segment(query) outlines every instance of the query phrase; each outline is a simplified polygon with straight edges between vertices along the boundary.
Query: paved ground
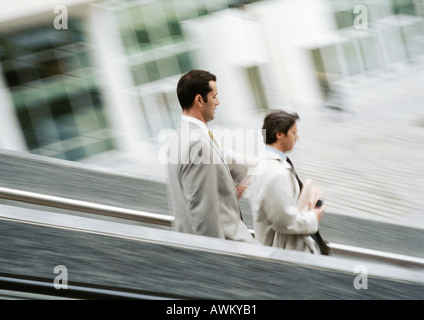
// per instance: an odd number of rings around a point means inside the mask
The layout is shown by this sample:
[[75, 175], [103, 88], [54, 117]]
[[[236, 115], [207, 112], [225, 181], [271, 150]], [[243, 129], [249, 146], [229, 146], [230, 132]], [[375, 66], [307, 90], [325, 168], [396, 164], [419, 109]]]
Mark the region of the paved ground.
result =
[[305, 177], [311, 177], [322, 186], [329, 211], [424, 228], [424, 74], [423, 69], [401, 74], [397, 77], [385, 79], [346, 95], [346, 112], [336, 112], [327, 110], [305, 118], [301, 125], [301, 139], [293, 154], [300, 174]]

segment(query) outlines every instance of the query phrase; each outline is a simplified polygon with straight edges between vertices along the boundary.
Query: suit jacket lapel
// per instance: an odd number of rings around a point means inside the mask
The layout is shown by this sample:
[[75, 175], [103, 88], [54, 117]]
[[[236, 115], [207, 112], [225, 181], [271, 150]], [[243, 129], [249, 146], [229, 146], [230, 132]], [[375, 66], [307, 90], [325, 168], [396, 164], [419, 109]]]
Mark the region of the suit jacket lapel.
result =
[[189, 132], [190, 134], [193, 130], [197, 131], [204, 140], [205, 142], [209, 143], [212, 147], [212, 148], [219, 156], [223, 164], [225, 164], [229, 172], [229, 169], [224, 158], [222, 154], [219, 146], [217, 142], [214, 138], [212, 139], [209, 134], [206, 130], [204, 130], [194, 123], [188, 121], [182, 120], [181, 123], [181, 128], [188, 127], [190, 132]]

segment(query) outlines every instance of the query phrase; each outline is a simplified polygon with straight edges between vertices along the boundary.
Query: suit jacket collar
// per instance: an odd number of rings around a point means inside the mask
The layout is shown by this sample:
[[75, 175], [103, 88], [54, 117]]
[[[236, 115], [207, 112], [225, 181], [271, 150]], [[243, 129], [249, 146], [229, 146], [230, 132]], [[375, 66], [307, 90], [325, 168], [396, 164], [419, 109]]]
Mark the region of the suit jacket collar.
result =
[[[181, 121], [180, 126], [180, 128], [187, 128], [190, 130], [192, 130], [198, 132], [204, 139], [209, 141], [210, 139], [209, 132], [208, 134], [208, 129], [205, 124], [201, 122], [201, 124], [195, 121], [183, 118]], [[187, 118], [191, 118], [195, 120], [198, 120], [196, 119], [191, 117], [187, 117]]]
[[204, 132], [207, 134], [208, 134], [208, 129], [205, 123], [204, 123], [198, 119], [195, 118], [190, 116], [184, 115], [182, 115], [181, 120], [187, 122], [194, 124], [198, 127]]
[[283, 156], [278, 153], [267, 148], [265, 152], [264, 157], [265, 159], [276, 160], [280, 161], [283, 166], [289, 169], [293, 168], [291, 166], [286, 160]]
[[226, 164], [226, 162], [224, 158], [220, 149], [220, 147], [216, 141], [212, 141], [210, 136], [209, 135], [209, 130], [205, 124], [199, 120], [192, 117], [186, 116], [184, 116], [181, 121], [180, 127], [182, 128], [185, 127], [189, 127], [191, 131], [192, 130], [196, 130], [202, 135], [204, 139], [212, 144], [213, 148], [219, 155], [224, 163]]

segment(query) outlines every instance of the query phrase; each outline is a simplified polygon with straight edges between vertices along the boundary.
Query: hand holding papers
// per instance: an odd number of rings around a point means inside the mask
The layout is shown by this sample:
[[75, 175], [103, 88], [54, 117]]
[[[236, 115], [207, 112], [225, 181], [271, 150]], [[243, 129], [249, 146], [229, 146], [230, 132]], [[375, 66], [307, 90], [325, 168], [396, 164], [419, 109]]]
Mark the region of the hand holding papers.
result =
[[314, 208], [317, 202], [320, 198], [322, 194], [321, 190], [319, 188], [315, 187], [312, 180], [311, 179], [307, 179], [304, 183], [303, 187], [298, 199], [298, 207], [300, 211], [308, 211]]
[[[315, 187], [311, 179], [307, 179], [304, 184], [302, 190], [301, 194], [299, 196], [298, 202], [298, 206], [299, 210], [304, 211], [314, 210], [317, 215], [318, 221], [320, 221], [322, 217], [323, 213], [325, 209], [325, 206], [320, 207], [316, 207], [316, 203], [320, 198], [322, 194], [319, 188]], [[316, 233], [311, 235], [311, 236], [318, 245], [322, 255], [332, 255], [331, 249], [328, 245], [328, 242], [321, 237], [321, 236], [318, 230]]]

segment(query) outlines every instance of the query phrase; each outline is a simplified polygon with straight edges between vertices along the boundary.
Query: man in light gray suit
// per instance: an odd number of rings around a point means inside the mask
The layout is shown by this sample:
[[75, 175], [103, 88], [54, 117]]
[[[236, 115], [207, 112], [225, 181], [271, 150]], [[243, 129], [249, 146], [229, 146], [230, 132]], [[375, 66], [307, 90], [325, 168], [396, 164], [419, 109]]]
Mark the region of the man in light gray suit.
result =
[[207, 127], [207, 123], [214, 119], [215, 110], [219, 103], [216, 78], [213, 74], [202, 70], [192, 70], [181, 77], [177, 86], [177, 94], [183, 113], [180, 126], [175, 136], [171, 139], [168, 157], [169, 196], [175, 218], [175, 229], [181, 232], [233, 240], [257, 243], [242, 220], [241, 213], [238, 202], [236, 188], [228, 167], [220, 152], [220, 148]]

